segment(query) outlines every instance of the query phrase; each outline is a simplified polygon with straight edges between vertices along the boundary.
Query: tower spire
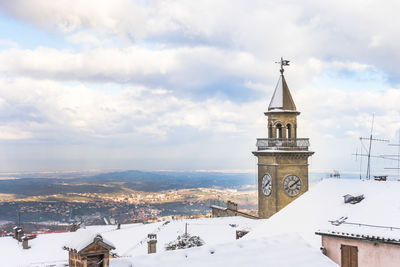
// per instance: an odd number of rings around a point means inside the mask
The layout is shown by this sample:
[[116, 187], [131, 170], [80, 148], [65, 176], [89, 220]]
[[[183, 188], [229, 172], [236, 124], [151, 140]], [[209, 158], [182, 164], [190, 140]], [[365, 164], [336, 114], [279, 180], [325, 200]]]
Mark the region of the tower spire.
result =
[[275, 110], [288, 110], [295, 111], [296, 107], [293, 100], [291, 95], [287, 84], [285, 78], [283, 74], [284, 70], [284, 66], [289, 66], [289, 60], [285, 60], [281, 56], [281, 60], [274, 63], [280, 64], [280, 71], [281, 75], [280, 76], [269, 105], [268, 110], [268, 111]]

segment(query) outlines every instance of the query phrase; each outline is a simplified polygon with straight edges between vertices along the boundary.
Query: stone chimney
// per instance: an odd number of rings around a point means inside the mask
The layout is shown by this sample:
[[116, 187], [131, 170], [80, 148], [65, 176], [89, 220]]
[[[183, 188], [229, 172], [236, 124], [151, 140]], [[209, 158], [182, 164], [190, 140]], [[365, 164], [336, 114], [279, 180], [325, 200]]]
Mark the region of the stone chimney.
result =
[[24, 231], [23, 231], [22, 227], [18, 226], [16, 226], [13, 228], [13, 232], [14, 236], [13, 234], [14, 239], [19, 240], [17, 241], [21, 241], [21, 239], [24, 235]]
[[234, 211], [237, 211], [238, 209], [238, 204], [231, 201], [228, 201], [227, 204], [227, 209]]
[[156, 253], [157, 236], [156, 234], [148, 234], [148, 254], [155, 253]]
[[23, 250], [24, 249], [29, 249], [30, 247], [28, 244], [28, 240], [30, 239], [26, 236], [22, 236], [24, 237], [21, 237]]
[[13, 238], [16, 239], [17, 239], [17, 234], [18, 226], [14, 226], [13, 229]]
[[73, 223], [70, 227], [69, 231], [71, 232], [75, 232], [80, 228], [80, 224]]

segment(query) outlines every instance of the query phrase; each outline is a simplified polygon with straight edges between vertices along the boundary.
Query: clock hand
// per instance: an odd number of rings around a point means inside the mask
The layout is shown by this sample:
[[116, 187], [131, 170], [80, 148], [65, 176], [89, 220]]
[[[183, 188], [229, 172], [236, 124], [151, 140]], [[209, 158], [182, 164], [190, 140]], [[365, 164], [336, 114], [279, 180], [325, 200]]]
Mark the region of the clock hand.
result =
[[301, 180], [297, 180], [297, 181], [293, 183], [288, 187], [293, 188], [293, 186], [294, 186]]

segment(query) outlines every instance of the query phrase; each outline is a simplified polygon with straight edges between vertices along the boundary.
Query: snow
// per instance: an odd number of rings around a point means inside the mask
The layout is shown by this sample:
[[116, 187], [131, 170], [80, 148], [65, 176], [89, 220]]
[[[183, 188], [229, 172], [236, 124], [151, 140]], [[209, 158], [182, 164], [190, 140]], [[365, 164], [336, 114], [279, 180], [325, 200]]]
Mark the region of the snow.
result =
[[32, 240], [29, 240], [30, 249], [22, 249], [22, 244], [11, 237], [4, 237], [0, 238], [0, 257], [2, 260], [2, 266], [13, 267], [17, 267], [30, 266], [34, 267], [39, 266], [44, 266], [43, 262], [60, 263], [58, 264], [67, 263], [68, 256], [68, 252], [62, 249], [66, 239], [68, 239], [73, 233], [58, 233], [56, 234], [48, 234], [40, 235], [36, 238]]
[[298, 235], [294, 233], [289, 233], [281, 235], [259, 238], [255, 240], [243, 240], [241, 239], [218, 245], [210, 245], [182, 250], [164, 252], [131, 258], [119, 259], [111, 259], [110, 263], [110, 267], [128, 267], [133, 266], [137, 267], [160, 266], [166, 267], [173, 266], [189, 266], [193, 267], [208, 266], [227, 266], [231, 267], [244, 266], [293, 267], [291, 266], [304, 267], [314, 266], [323, 267], [336, 267], [338, 266], [326, 257], [317, 249], [311, 247]]
[[272, 109], [265, 113], [300, 113], [299, 111], [293, 110], [285, 110], [280, 108], [274, 107], [273, 108], [271, 107], [269, 108]]
[[251, 229], [262, 223], [263, 220], [254, 220], [241, 217], [229, 217], [225, 218], [215, 218], [193, 219], [167, 222], [161, 222], [146, 224], [131, 224], [121, 225], [121, 229], [117, 230], [116, 225], [90, 226], [78, 230], [74, 232], [38, 235], [35, 239], [29, 241], [30, 249], [22, 250], [22, 244], [11, 237], [0, 237], [0, 257], [4, 266], [11, 267], [41, 267], [56, 263], [56, 266], [65, 266], [62, 264], [67, 264], [68, 256], [68, 252], [62, 248], [66, 246], [79, 250], [85, 247], [93, 241], [94, 237], [99, 233], [102, 237], [104, 242], [115, 247], [111, 252], [123, 257], [143, 255], [147, 255], [147, 235], [151, 233], [157, 234], [157, 251], [164, 251], [164, 245], [174, 240], [185, 231], [185, 224], [188, 223], [188, 233], [200, 236], [206, 244], [214, 245], [235, 240], [236, 230]]
[[362, 225], [356, 225], [342, 224], [338, 226], [329, 225], [316, 232], [320, 233], [338, 236], [342, 236], [352, 238], [357, 238], [373, 240], [382, 240], [389, 241], [395, 243], [400, 243], [400, 228], [393, 228], [387, 227], [389, 228], [374, 227]]
[[[339, 179], [326, 179], [315, 185], [307, 192], [269, 219], [261, 226], [257, 227], [247, 235], [242, 238], [247, 239], [254, 239], [260, 236], [269, 236], [290, 231], [297, 232], [308, 242], [317, 249], [321, 246], [321, 237], [314, 233], [321, 229], [331, 230], [346, 227], [346, 231], [352, 231], [372, 236], [377, 236], [382, 235], [388, 238], [399, 238], [399, 230], [392, 230], [390, 231], [375, 227], [365, 226], [356, 226], [360, 229], [355, 230], [356, 227], [343, 224], [339, 226], [332, 225], [329, 221], [333, 221], [343, 217], [347, 217], [346, 222], [352, 223], [394, 227], [400, 228], [400, 198], [397, 196], [400, 191], [400, 182], [394, 181], [379, 182], [371, 180], [365, 181], [361, 180]], [[356, 204], [344, 203], [343, 196], [347, 194], [355, 196], [360, 195], [364, 195], [365, 199]]]
[[[284, 153], [291, 154], [295, 153], [292, 151], [286, 150], [272, 149], [268, 149], [268, 148], [264, 150], [259, 150], [252, 152], [255, 153], [266, 153], [264, 154], [273, 153]], [[309, 151], [299, 150], [295, 152], [301, 153], [307, 153], [312, 154], [315, 152]]]
[[114, 252], [121, 256], [134, 256], [147, 254], [147, 234], [153, 233], [157, 235], [157, 251], [163, 251], [166, 244], [176, 239], [180, 235], [184, 234], [185, 230], [185, 224], [187, 223], [188, 233], [192, 235], [200, 236], [205, 243], [214, 245], [230, 241], [236, 240], [236, 230], [251, 229], [261, 224], [263, 220], [256, 220], [239, 217], [226, 217], [224, 218], [207, 218], [170, 221], [170, 223], [164, 224], [165, 222], [146, 224], [139, 227], [123, 227], [119, 230], [105, 233], [102, 235], [109, 240], [115, 243], [117, 248]]
[[79, 229], [76, 234], [71, 234], [65, 243], [64, 246], [71, 249], [75, 249], [78, 252], [85, 248], [86, 247], [93, 242], [96, 237], [98, 236], [102, 237], [103, 241], [104, 242], [111, 246], [115, 247], [113, 243], [105, 238], [103, 238], [101, 234], [98, 232], [92, 231], [95, 229]]
[[283, 106], [283, 86], [282, 75], [281, 75], [276, 86], [275, 90], [270, 103], [269, 105], [269, 109], [282, 108]]

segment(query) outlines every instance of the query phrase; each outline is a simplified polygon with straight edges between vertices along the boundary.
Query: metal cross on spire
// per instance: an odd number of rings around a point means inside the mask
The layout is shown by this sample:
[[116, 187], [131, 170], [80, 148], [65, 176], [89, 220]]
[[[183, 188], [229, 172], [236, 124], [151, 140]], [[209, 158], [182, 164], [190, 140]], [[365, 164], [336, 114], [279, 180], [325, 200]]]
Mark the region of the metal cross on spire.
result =
[[280, 73], [283, 74], [284, 70], [283, 66], [287, 66], [291, 65], [288, 63], [291, 61], [287, 60], [284, 60], [282, 56], [281, 59], [281, 60], [277, 62], [274, 62], [281, 65]]

